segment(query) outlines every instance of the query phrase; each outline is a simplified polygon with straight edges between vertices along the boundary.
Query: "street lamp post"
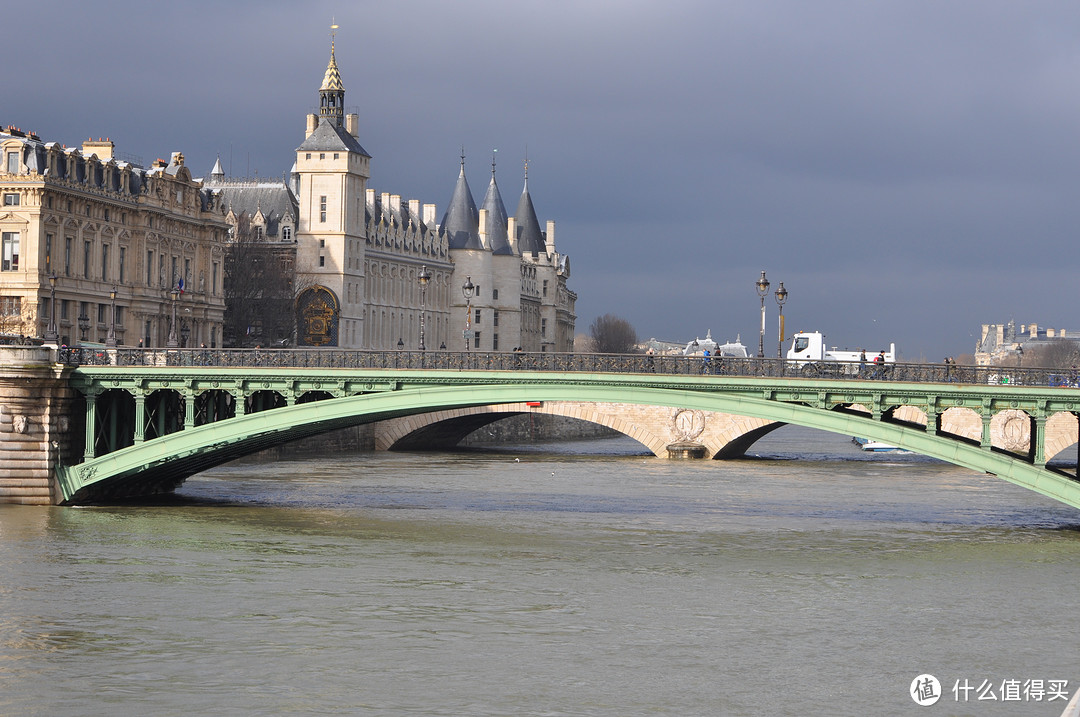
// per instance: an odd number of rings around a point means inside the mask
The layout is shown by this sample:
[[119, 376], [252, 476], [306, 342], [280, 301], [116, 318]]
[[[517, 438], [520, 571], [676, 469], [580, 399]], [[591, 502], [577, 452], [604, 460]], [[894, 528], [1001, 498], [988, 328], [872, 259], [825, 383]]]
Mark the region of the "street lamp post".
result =
[[117, 288], [114, 284], [110, 292], [111, 306], [111, 320], [107, 334], [105, 345], [110, 348], [115, 348], [117, 344], [115, 329], [116, 321], [116, 304]]
[[179, 295], [179, 289], [174, 287], [169, 293], [171, 298], [172, 307], [170, 329], [166, 347], [170, 349], [175, 349], [179, 347], [177, 335], [176, 318], [176, 305]]
[[788, 292], [785, 288], [783, 282], [780, 282], [778, 287], [774, 293], [775, 299], [779, 309], [778, 359], [783, 359], [782, 345], [783, 346], [785, 331], [783, 311], [783, 306], [786, 301], [788, 296]]
[[466, 302], [466, 320], [465, 329], [463, 334], [465, 342], [465, 349], [469, 352], [469, 341], [471, 337], [471, 299], [474, 295], [475, 287], [471, 280], [471, 276], [467, 276], [466, 281], [462, 287], [462, 292]]
[[761, 302], [761, 319], [759, 345], [758, 358], [764, 358], [764, 349], [763, 349], [765, 329], [765, 300], [770, 284], [766, 277], [766, 272], [762, 269], [761, 275], [755, 285], [758, 294]]
[[77, 320], [80, 333], [80, 342], [84, 342], [87, 340], [86, 335], [91, 324], [89, 317], [84, 313], [80, 313]]
[[424, 264], [418, 276], [421, 292], [420, 336], [419, 349], [421, 352], [425, 351], [425, 314], [426, 286], [432, 275], [427, 270]]
[[59, 339], [55, 316], [55, 290], [58, 276], [54, 273], [49, 276], [50, 290], [50, 318], [44, 338], [46, 343], [57, 344]]

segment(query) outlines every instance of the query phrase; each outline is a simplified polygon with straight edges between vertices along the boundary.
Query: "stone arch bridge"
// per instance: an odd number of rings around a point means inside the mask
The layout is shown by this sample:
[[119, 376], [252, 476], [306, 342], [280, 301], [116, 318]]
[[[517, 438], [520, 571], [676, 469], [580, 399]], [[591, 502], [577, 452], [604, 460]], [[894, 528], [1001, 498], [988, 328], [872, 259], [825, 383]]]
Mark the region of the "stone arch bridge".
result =
[[1047, 460], [1077, 441], [1080, 390], [1062, 377], [1032, 370], [1003, 376], [975, 369], [896, 365], [885, 375], [863, 375], [853, 366], [807, 374], [775, 360], [732, 362], [706, 375], [695, 359], [502, 354], [427, 354], [336, 352], [112, 351], [91, 356], [58, 356], [46, 349], [0, 349], [10, 359], [0, 375], [0, 501], [69, 504], [110, 500], [171, 490], [190, 476], [229, 460], [298, 438], [365, 423], [377, 423], [377, 448], [417, 449], [452, 445], [474, 429], [506, 415], [528, 413], [569, 416], [609, 426], [636, 439], [659, 456], [736, 457], [769, 431], [789, 423], [878, 440], [1000, 477], [1080, 509], [1080, 485], [1075, 467], [1047, 466]]

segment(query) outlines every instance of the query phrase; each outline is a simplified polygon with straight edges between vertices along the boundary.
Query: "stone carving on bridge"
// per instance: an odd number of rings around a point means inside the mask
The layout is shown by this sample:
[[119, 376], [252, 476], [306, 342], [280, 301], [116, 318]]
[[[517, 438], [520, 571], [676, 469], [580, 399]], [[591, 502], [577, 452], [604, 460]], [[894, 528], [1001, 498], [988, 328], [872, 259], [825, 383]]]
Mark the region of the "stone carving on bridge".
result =
[[700, 410], [676, 409], [672, 415], [670, 425], [671, 434], [674, 441], [682, 443], [692, 442], [699, 438], [705, 429], [705, 419], [704, 412]]
[[25, 434], [28, 432], [29, 424], [29, 418], [25, 415], [14, 415], [13, 418], [12, 424], [14, 432], [21, 434]]
[[1018, 410], [1007, 410], [1001, 412], [992, 423], [992, 427], [999, 429], [993, 432], [998, 434], [995, 444], [1008, 451], [1015, 452], [1025, 452], [1029, 450], [1031, 434], [1030, 419], [1026, 412]]

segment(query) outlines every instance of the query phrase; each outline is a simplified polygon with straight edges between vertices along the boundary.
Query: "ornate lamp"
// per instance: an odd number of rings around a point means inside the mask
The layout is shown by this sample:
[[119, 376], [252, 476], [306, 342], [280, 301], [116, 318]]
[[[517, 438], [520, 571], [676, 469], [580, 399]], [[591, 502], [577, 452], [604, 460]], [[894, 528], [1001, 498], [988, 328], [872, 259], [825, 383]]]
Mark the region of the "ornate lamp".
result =
[[419, 351], [425, 351], [425, 312], [426, 286], [432, 275], [427, 270], [424, 264], [417, 278], [421, 289], [421, 303], [420, 326], [420, 332]]
[[117, 342], [115, 330], [116, 320], [116, 304], [117, 288], [114, 284], [110, 292], [111, 306], [111, 319], [105, 343], [106, 347], [113, 348], [117, 347]]
[[763, 347], [765, 328], [765, 298], [768, 293], [770, 283], [766, 277], [766, 273], [763, 269], [760, 277], [756, 282], [755, 286], [761, 302], [761, 321], [758, 357], [763, 359], [764, 355]]
[[466, 351], [469, 351], [469, 341], [471, 337], [471, 298], [473, 298], [475, 291], [475, 287], [471, 280], [471, 276], [467, 276], [465, 282], [462, 287], [462, 294], [466, 301], [466, 322], [465, 329], [463, 334], [464, 338]]
[[782, 348], [784, 340], [785, 331], [783, 311], [783, 306], [788, 297], [788, 292], [784, 287], [783, 282], [780, 282], [778, 287], [774, 293], [775, 299], [779, 308], [779, 321], [778, 358], [783, 358]]
[[54, 273], [49, 276], [50, 290], [50, 318], [44, 338], [45, 343], [53, 344], [57, 344], [59, 339], [55, 317], [55, 290], [58, 276]]

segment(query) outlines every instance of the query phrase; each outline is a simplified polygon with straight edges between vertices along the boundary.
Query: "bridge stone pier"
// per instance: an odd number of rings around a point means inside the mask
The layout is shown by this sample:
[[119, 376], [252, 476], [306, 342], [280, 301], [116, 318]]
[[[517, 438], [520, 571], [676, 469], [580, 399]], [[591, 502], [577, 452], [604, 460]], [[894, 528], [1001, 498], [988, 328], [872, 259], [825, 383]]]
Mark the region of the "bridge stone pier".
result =
[[53, 350], [41, 347], [0, 347], [0, 411], [0, 503], [51, 505], [60, 501], [55, 479], [55, 466], [61, 455], [75, 462], [71, 447], [71, 405], [77, 394], [68, 385], [67, 375], [71, 370], [53, 362]]
[[385, 421], [375, 425], [375, 446], [377, 450], [435, 450], [452, 448], [470, 433], [490, 423], [511, 415], [528, 414], [567, 417], [605, 426], [635, 439], [660, 458], [724, 458], [740, 456], [761, 436], [784, 425], [778, 422], [717, 412], [621, 403], [595, 403], [560, 401], [538, 401], [458, 408]]

